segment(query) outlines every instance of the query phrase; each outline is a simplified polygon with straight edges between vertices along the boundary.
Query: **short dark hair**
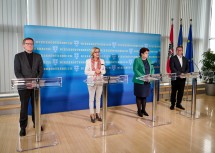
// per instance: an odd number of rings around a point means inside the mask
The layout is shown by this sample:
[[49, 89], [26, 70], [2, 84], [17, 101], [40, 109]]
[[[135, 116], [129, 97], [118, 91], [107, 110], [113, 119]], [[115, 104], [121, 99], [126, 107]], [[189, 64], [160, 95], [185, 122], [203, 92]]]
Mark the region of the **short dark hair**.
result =
[[182, 48], [183, 50], [183, 46], [178, 46], [177, 45], [176, 50], [179, 48]]
[[140, 58], [142, 53], [143, 55], [147, 50], [149, 53], [149, 49], [144, 47], [142, 48], [141, 48], [139, 52], [139, 53]]
[[24, 39], [23, 40], [23, 44], [25, 44], [26, 40], [32, 40], [34, 45], [34, 41], [33, 38], [28, 37]]

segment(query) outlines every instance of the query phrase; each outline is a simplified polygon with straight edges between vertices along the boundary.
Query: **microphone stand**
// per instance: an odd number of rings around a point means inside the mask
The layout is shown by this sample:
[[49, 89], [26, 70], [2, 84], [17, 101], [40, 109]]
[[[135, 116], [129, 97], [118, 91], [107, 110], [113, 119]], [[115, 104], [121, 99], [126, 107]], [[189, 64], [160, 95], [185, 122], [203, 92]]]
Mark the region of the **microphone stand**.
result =
[[191, 60], [194, 65], [195, 65], [199, 72], [199, 78], [202, 79], [202, 74], [198, 66], [194, 61], [193, 59]]

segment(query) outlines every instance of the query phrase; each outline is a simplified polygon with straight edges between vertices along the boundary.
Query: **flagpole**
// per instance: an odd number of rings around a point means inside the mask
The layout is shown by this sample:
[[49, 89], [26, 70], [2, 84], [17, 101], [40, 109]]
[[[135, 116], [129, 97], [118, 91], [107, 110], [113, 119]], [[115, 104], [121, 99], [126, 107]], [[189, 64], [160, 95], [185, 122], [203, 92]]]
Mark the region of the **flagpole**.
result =
[[[174, 55], [174, 41], [173, 40], [174, 39], [174, 34], [172, 33], [173, 36], [172, 36], [172, 54]], [[174, 24], [173, 24], [174, 18], [171, 18], [171, 29], [174, 30], [172, 29]], [[172, 31], [173, 32], [173, 31]]]
[[[174, 43], [173, 38], [174, 40], [174, 33], [173, 35], [172, 38], [173, 36], [172, 41], [172, 53], [174, 56]], [[172, 30], [172, 26], [175, 24], [173, 24], [174, 18], [171, 18], [171, 28]]]

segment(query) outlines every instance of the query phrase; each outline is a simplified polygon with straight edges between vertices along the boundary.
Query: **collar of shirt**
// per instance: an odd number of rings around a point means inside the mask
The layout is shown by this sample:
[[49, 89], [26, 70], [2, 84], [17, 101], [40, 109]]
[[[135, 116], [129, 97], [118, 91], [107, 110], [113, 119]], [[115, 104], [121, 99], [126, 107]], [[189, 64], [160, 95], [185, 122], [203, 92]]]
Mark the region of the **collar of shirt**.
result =
[[182, 55], [181, 57], [177, 55], [178, 58], [181, 66], [181, 68], [183, 63], [182, 60]]
[[182, 56], [177, 55], [178, 58], [182, 58]]
[[32, 52], [27, 52], [25, 49], [25, 53], [30, 54], [34, 53]]

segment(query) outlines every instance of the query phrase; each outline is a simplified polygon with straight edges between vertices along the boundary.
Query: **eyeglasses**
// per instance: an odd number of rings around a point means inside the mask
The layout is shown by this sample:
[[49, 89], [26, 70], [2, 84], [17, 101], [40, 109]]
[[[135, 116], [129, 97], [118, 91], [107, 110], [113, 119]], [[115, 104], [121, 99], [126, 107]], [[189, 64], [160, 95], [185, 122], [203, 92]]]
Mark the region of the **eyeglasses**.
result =
[[101, 53], [99, 52], [93, 52], [96, 53]]
[[24, 43], [27, 45], [35, 45], [32, 43]]

